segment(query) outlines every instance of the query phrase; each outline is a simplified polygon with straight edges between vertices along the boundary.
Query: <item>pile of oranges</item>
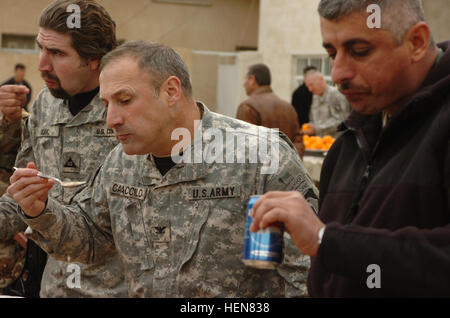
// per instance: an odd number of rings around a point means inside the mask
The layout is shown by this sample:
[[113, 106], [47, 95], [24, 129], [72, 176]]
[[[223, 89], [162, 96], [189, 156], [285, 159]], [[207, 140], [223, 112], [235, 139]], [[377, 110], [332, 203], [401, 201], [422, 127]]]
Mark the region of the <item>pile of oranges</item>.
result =
[[[319, 150], [328, 151], [331, 147], [335, 140], [334, 138], [328, 135], [323, 137], [315, 136], [304, 135], [303, 137], [303, 141], [306, 149]], [[305, 131], [310, 128], [308, 124], [304, 124], [301, 129]]]
[[330, 149], [332, 144], [334, 143], [335, 139], [328, 135], [323, 137], [316, 136], [312, 136], [304, 135], [303, 137], [303, 141], [306, 149], [318, 150], [322, 150], [327, 151]]

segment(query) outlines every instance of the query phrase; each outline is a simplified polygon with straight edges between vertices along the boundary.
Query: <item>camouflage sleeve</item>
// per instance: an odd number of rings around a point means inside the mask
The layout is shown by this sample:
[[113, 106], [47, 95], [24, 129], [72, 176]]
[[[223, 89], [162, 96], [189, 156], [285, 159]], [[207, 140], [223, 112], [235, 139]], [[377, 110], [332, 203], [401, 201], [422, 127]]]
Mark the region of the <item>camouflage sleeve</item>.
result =
[[4, 194], [0, 199], [0, 241], [6, 241], [12, 239], [15, 234], [21, 232], [25, 231], [27, 225], [18, 217], [16, 212], [17, 208], [17, 204], [15, 202], [8, 194]]
[[315, 125], [316, 133], [318, 135], [334, 134], [337, 130], [337, 128], [341, 122], [345, 120], [346, 117], [350, 110], [350, 106], [345, 98], [340, 92], [336, 90], [331, 92], [328, 100], [330, 112], [330, 117], [321, 124]]
[[20, 121], [7, 125], [3, 125], [1, 119], [0, 121], [0, 154], [7, 153], [8, 153], [14, 150], [20, 142]]
[[[265, 192], [272, 191], [300, 191], [317, 214], [318, 208], [318, 191], [295, 151], [288, 141], [281, 140], [279, 146], [279, 168], [277, 173], [267, 176], [265, 184]], [[307, 286], [307, 279], [310, 266], [310, 257], [302, 253], [293, 242], [289, 235], [285, 232], [284, 249], [284, 256], [283, 263], [277, 269], [278, 273], [285, 279], [285, 297], [308, 297]]]
[[[18, 206], [16, 202], [6, 193], [0, 198], [0, 240], [4, 241], [9, 240], [17, 233], [25, 231], [27, 226], [17, 214]], [[18, 139], [22, 139], [21, 146], [16, 158], [15, 165], [17, 167], [26, 167], [27, 162], [35, 162], [34, 155], [31, 145], [29, 130], [29, 120], [21, 121], [22, 125], [22, 129], [20, 127], [19, 121], [14, 131], [20, 136], [20, 130], [22, 130], [21, 135]]]
[[308, 173], [290, 140], [284, 134], [280, 133], [279, 151], [278, 170], [274, 173], [267, 175], [264, 192], [273, 191], [300, 191], [310, 205], [313, 210], [318, 214], [318, 197], [319, 193], [317, 188], [315, 187], [314, 182]]
[[105, 195], [101, 185], [101, 176], [98, 175], [91, 184], [78, 194], [74, 199], [74, 204], [69, 206], [64, 205], [53, 199], [49, 199], [46, 208], [42, 214], [35, 218], [28, 218], [21, 214], [22, 219], [29, 225], [32, 230], [31, 234], [26, 232], [27, 236], [33, 240], [50, 255], [58, 260], [67, 261], [68, 256], [73, 261], [88, 264], [95, 263], [106, 259], [116, 253], [111, 227], [108, 207]]
[[334, 134], [337, 132], [337, 128], [339, 125], [344, 119], [342, 116], [342, 112], [340, 110], [340, 106], [334, 107], [335, 106], [330, 106], [331, 110], [331, 115], [326, 121], [319, 124], [314, 124], [314, 125], [316, 131], [316, 135], [318, 135], [322, 136], [330, 134]]
[[28, 162], [36, 162], [35, 157], [33, 150], [32, 143], [32, 138], [30, 133], [31, 129], [32, 119], [28, 117], [22, 121], [21, 147], [16, 158], [15, 165], [17, 167], [26, 167]]

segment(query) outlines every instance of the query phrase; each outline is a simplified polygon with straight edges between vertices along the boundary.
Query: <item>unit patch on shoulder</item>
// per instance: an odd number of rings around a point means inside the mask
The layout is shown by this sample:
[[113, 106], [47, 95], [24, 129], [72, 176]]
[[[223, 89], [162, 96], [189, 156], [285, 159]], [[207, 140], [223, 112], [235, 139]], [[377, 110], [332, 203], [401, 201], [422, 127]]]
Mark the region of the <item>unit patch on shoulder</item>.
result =
[[71, 152], [66, 152], [68, 153], [63, 153], [63, 162], [62, 160], [63, 165], [63, 169], [62, 169], [64, 173], [78, 173], [80, 172], [81, 164], [81, 156], [79, 153]]

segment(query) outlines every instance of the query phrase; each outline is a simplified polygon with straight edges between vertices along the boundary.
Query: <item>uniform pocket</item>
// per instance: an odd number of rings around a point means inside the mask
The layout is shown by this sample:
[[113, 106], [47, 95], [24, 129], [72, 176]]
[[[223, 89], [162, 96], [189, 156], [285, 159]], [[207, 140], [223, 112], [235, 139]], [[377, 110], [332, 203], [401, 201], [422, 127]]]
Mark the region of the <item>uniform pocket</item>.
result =
[[239, 216], [241, 211], [237, 210], [231, 211], [224, 208], [219, 203], [220, 200], [201, 200], [194, 203], [200, 209], [207, 210], [209, 213], [202, 213], [202, 218], [197, 221], [195, 230], [188, 243], [189, 249], [185, 255], [184, 261], [178, 277], [178, 285], [182, 291], [182, 295], [187, 295], [193, 297], [234, 297], [238, 296], [239, 285], [245, 267], [241, 259], [243, 245], [245, 220], [244, 216]]
[[153, 263], [149, 251], [149, 243], [145, 231], [145, 227], [142, 219], [141, 206], [140, 202], [132, 199], [124, 199], [120, 198], [124, 201], [123, 207], [124, 213], [118, 214], [114, 232], [117, 233], [116, 244], [120, 250], [123, 260], [129, 268], [133, 271], [136, 276], [140, 276], [143, 272], [153, 268]]

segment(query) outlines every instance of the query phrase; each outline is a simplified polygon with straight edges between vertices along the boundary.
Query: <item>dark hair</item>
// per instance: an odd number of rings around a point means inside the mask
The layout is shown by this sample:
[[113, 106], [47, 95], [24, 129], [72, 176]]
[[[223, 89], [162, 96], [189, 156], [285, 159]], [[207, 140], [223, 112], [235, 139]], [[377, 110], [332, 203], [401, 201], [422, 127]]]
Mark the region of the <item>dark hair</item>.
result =
[[312, 70], [316, 70], [318, 69], [314, 66], [308, 66], [303, 69], [303, 74], [305, 74], [310, 71]]
[[100, 68], [101, 72], [109, 63], [124, 57], [131, 57], [137, 60], [139, 68], [148, 71], [150, 75], [152, 85], [155, 91], [155, 96], [158, 96], [161, 85], [171, 76], [175, 76], [180, 80], [183, 91], [186, 96], [192, 96], [192, 87], [187, 67], [181, 57], [173, 49], [162, 44], [143, 41], [134, 41], [123, 44], [107, 54], [102, 58]]
[[[117, 46], [116, 33], [116, 25], [106, 10], [100, 5], [93, 0], [57, 0], [46, 8], [42, 13], [39, 20], [39, 27], [46, 28], [62, 34], [70, 34], [72, 38], [72, 45], [82, 59], [96, 59], [100, 60], [105, 54], [113, 49]], [[69, 29], [68, 21], [73, 12], [67, 10], [70, 5], [77, 5], [80, 9], [80, 28], [74, 27]]]
[[249, 67], [249, 72], [248, 70], [247, 76], [254, 76], [256, 81], [260, 86], [271, 85], [271, 74], [269, 68], [264, 64], [256, 64]]
[[14, 69], [16, 70], [20, 69], [24, 70], [26, 69], [25, 65], [21, 63], [18, 63], [16, 64]]

